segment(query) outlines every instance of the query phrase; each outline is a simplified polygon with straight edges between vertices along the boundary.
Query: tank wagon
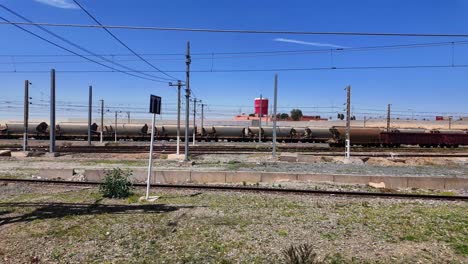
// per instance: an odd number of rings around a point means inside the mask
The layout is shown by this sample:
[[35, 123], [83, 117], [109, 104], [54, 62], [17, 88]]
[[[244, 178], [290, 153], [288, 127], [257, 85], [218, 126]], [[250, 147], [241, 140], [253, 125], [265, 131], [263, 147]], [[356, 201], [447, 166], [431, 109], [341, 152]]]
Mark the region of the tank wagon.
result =
[[[60, 123], [56, 125], [56, 138], [60, 140], [68, 140], [81, 139], [86, 140], [88, 137], [88, 124], [86, 123]], [[91, 124], [91, 132], [92, 136], [97, 134], [97, 129], [98, 127], [96, 123]]]
[[[156, 139], [159, 140], [176, 140], [177, 138], [177, 125], [162, 125], [160, 126], [156, 126]], [[180, 125], [180, 137], [182, 141], [184, 140], [185, 132], [185, 126]], [[189, 126], [188, 132], [189, 136], [189, 140], [193, 135], [194, 127], [193, 126]], [[149, 139], [151, 136], [151, 130], [148, 131]], [[196, 132], [196, 127], [195, 130]]]
[[115, 137], [115, 133], [117, 132], [117, 135], [119, 139], [133, 140], [136, 141], [149, 140], [151, 134], [148, 134], [148, 126], [145, 124], [117, 124], [117, 126], [113, 125], [114, 126], [105, 126], [106, 136], [111, 137]]
[[[362, 147], [380, 146], [381, 144], [380, 135], [383, 129], [376, 128], [352, 127], [351, 126], [350, 133], [350, 140], [352, 146], [357, 145], [364, 146]], [[344, 146], [346, 138], [346, 127], [342, 126], [333, 126], [330, 130], [332, 137], [328, 142], [330, 143], [330, 146]]]
[[[24, 133], [24, 123], [8, 123], [4, 125], [6, 126], [1, 127], [0, 132], [0, 137], [6, 139], [11, 139], [22, 138]], [[28, 136], [34, 138], [39, 139], [43, 139], [48, 138], [48, 125], [44, 122], [37, 123], [33, 122], [28, 124]]]
[[245, 133], [245, 129], [244, 127], [236, 126], [212, 126], [208, 127], [204, 127], [202, 131], [203, 131], [202, 138], [208, 141], [226, 141], [231, 142], [231, 141], [235, 142], [244, 141], [246, 138]]

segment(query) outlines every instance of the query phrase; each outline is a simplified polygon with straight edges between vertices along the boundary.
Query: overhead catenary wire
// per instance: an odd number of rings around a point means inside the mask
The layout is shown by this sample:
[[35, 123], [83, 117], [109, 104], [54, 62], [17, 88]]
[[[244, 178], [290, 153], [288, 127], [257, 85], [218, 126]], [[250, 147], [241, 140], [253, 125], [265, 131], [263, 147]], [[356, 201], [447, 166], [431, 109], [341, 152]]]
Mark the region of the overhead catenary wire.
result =
[[[123, 71], [107, 65], [105, 64], [89, 58], [88, 57], [73, 51], [56, 43], [41, 36], [25, 28], [18, 25], [12, 25], [26, 32], [55, 46], [84, 59], [107, 68], [135, 77], [153, 81], [158, 81], [156, 76], [149, 75], [145, 73], [142, 74], [147, 75], [151, 78], [144, 77], [134, 74], [128, 72], [136, 72], [143, 73], [140, 71], [138, 71], [124, 65], [119, 64], [107, 59], [107, 58], [100, 56], [56, 34], [40, 26], [38, 26], [40, 29], [65, 42], [77, 48], [94, 56], [101, 58], [101, 59], [128, 70], [129, 71]], [[23, 20], [30, 21], [30, 20], [14, 11], [5, 6], [0, 3], [0, 7], [17, 16], [23, 19]], [[9, 22], [6, 18], [0, 16], [0, 19], [4, 21]], [[163, 82], [162, 80], [158, 82]]]
[[[107, 28], [103, 27], [104, 30], [110, 35], [118, 42], [140, 59], [154, 69], [170, 78], [170, 79], [165, 78], [163, 79], [170, 80], [177, 80], [177, 78], [170, 75], [161, 70], [160, 69], [137, 53], [121, 40]], [[88, 11], [76, 0], [73, 0], [76, 5], [82, 10], [94, 21], [98, 24], [102, 26], [102, 24]]]
[[227, 33], [250, 34], [265, 34], [288, 35], [333, 35], [356, 36], [369, 36], [392, 37], [445, 37], [468, 38], [468, 34], [462, 33], [456, 33], [452, 34], [448, 33], [420, 33], [388, 32], [358, 32], [324, 31], [303, 31], [281, 30], [264, 30], [242, 29], [227, 29], [205, 28], [195, 28], [173, 27], [140, 26], [120, 25], [99, 25], [81, 24], [34, 22], [20, 22], [12, 21], [14, 22], [7, 21], [9, 22], [0, 22], [0, 24], [32, 25], [36, 25], [52, 27], [64, 27], [87, 28], [102, 28], [113, 29], [136, 30], [165, 31], [201, 32], [208, 33]]

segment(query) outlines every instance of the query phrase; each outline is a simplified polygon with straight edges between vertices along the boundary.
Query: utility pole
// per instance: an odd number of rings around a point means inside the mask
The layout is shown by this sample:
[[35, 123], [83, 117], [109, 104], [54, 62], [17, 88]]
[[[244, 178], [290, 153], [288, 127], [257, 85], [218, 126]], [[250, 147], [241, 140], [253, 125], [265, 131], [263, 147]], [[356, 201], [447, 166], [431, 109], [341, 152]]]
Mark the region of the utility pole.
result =
[[128, 120], [128, 124], [132, 123], [131, 122], [130, 115], [130, 111], [125, 112], [127, 113]]
[[91, 145], [91, 132], [92, 114], [92, 86], [89, 86], [89, 100], [88, 117], [88, 145]]
[[28, 143], [28, 130], [29, 110], [29, 81], [27, 80], [25, 80], [24, 107], [24, 125], [23, 144], [23, 151], [27, 151]]
[[101, 101], [101, 116], [100, 133], [100, 143], [103, 143], [103, 139], [104, 125], [104, 101], [103, 99], [99, 100]]
[[274, 85], [274, 93], [273, 112], [273, 144], [272, 157], [275, 158], [276, 158], [276, 149], [277, 131], [276, 133], [277, 125], [277, 99], [278, 79], [278, 74], [275, 74]]
[[118, 115], [118, 111], [115, 111], [115, 126], [114, 130], [115, 138], [115, 142], [117, 142], [117, 124], [118, 126], [117, 121]]
[[262, 103], [263, 99], [262, 98], [262, 94], [260, 94], [260, 101], [259, 118], [259, 143], [263, 142], [262, 141], [262, 124], [261, 126], [262, 118]]
[[183, 86], [181, 80], [178, 80], [177, 85], [170, 83], [169, 82], [169, 86], [177, 86], [178, 92], [178, 99], [177, 116], [177, 154], [179, 157], [180, 153], [180, 123], [181, 105], [181, 87]]
[[50, 101], [50, 145], [49, 152], [51, 153], [55, 153], [55, 127], [56, 129], [55, 122], [55, 84], [56, 86], [55, 79], [55, 69], [51, 69], [51, 80]]
[[187, 42], [186, 59], [186, 83], [185, 88], [186, 86], [186, 110], [185, 131], [185, 142], [184, 140], [185, 146], [185, 156], [184, 160], [187, 161], [189, 160], [189, 145], [188, 141], [189, 141], [188, 135], [189, 123], [189, 115], [190, 107], [189, 109], [190, 87], [190, 66], [191, 62], [190, 49], [190, 42]]
[[366, 127], [366, 123], [367, 119], [366, 121], [366, 116], [364, 116], [364, 122], [363, 126]]
[[204, 121], [204, 108], [205, 104], [201, 104], [201, 130], [203, 135], [203, 129], [204, 123], [203, 125]]
[[193, 121], [193, 146], [195, 146], [196, 136], [196, 110], [197, 98], [195, 97], [193, 101], [194, 103]]
[[387, 132], [391, 131], [390, 130], [390, 126], [391, 114], [391, 104], [388, 104], [387, 113]]
[[451, 129], [451, 126], [453, 117], [451, 116], [449, 116], [449, 121], [448, 119], [449, 123], [449, 129]]
[[345, 144], [346, 144], [345, 148], [346, 148], [345, 158], [348, 159], [350, 158], [350, 149], [351, 145], [350, 138], [350, 132], [351, 126], [350, 122], [351, 112], [351, 87], [349, 84], [346, 89], [347, 91], [347, 107], [346, 112], [347, 110], [346, 121], [346, 139]]

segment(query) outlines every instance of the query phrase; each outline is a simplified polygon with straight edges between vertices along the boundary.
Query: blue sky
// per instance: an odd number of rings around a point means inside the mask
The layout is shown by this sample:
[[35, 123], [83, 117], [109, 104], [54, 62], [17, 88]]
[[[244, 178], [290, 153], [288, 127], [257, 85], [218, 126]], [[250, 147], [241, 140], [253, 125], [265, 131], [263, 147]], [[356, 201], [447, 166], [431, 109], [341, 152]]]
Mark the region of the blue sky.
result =
[[[468, 1], [405, 1], [401, 0], [363, 1], [206, 1], [166, 1], [80, 0], [81, 4], [104, 24], [173, 27], [315, 31], [446, 33], [466, 33]], [[244, 57], [215, 54], [225, 52], [237, 52], [318, 49], [440, 42], [467, 41], [463, 38], [449, 38], [383, 37], [223, 34], [179, 32], [111, 30], [138, 54], [184, 54], [186, 41], [190, 41], [193, 53], [207, 53], [207, 55], [192, 55], [192, 70], [212, 70], [335, 67], [430, 65], [468, 64], [468, 44], [461, 44], [420, 48], [324, 53], [310, 53], [285, 56], [264, 56]], [[344, 87], [349, 84], [354, 88], [352, 101], [355, 114], [359, 116], [366, 114], [383, 115], [389, 102], [403, 117], [413, 111], [422, 116], [427, 112], [444, 113], [468, 113], [468, 68], [456, 68], [301, 71], [279, 72], [279, 111], [288, 112], [293, 107], [301, 107], [306, 114], [337, 115], [331, 112], [341, 110], [345, 99]], [[63, 115], [86, 116], [86, 112], [80, 112], [65, 105], [86, 104], [88, 84], [94, 86], [95, 105], [103, 97], [108, 105], [142, 112], [147, 105], [150, 93], [161, 95], [166, 105], [164, 109], [169, 118], [175, 111], [176, 92], [166, 84], [139, 79], [120, 73], [59, 73], [68, 70], [108, 70], [77, 57], [29, 57], [12, 55], [66, 55], [67, 53], [10, 25], [0, 25], [1, 40], [0, 45], [0, 75], [2, 79], [0, 101], [9, 101], [0, 108], [0, 118], [21, 118], [22, 110], [19, 106], [23, 96], [24, 79], [32, 81], [31, 95], [37, 108], [33, 115], [47, 117], [47, 108], [39, 106], [47, 101], [50, 83], [49, 73], [21, 73], [21, 71], [47, 71], [54, 67], [57, 71], [57, 99], [63, 106]], [[208, 115], [214, 117], [217, 113], [226, 118], [241, 110], [247, 113], [253, 112], [253, 99], [261, 93], [266, 97], [272, 97], [274, 72], [236, 72], [232, 73], [194, 72], [191, 76], [191, 84], [196, 96], [209, 105]], [[95, 24], [90, 18], [68, 0], [1, 0], [1, 4], [36, 22]], [[98, 54], [130, 54], [102, 29], [47, 28], [52, 31]], [[159, 68], [168, 71], [179, 71], [169, 73], [185, 81], [185, 59], [183, 55], [144, 55], [148, 60]], [[153, 70], [133, 56], [109, 56], [108, 58], [130, 67], [141, 70]], [[27, 28], [64, 46], [69, 46], [31, 26]], [[13, 21], [21, 20], [0, 8], [0, 16]]]

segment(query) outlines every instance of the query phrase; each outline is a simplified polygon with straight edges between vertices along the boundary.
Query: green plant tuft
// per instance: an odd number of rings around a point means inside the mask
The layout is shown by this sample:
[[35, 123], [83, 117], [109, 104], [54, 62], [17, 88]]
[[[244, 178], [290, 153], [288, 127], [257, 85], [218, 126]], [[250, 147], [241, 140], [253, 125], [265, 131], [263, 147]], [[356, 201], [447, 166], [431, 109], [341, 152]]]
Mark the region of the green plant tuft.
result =
[[303, 244], [296, 246], [292, 245], [286, 249], [282, 251], [282, 254], [284, 259], [284, 263], [291, 264], [316, 264], [321, 263], [317, 258], [317, 254], [313, 252], [313, 247], [309, 244]]
[[103, 197], [112, 198], [125, 198], [129, 197], [132, 193], [133, 189], [134, 189], [132, 183], [129, 178], [133, 175], [131, 170], [123, 170], [119, 168], [115, 168], [105, 172], [106, 175], [104, 183], [100, 185], [99, 190], [102, 193]]

